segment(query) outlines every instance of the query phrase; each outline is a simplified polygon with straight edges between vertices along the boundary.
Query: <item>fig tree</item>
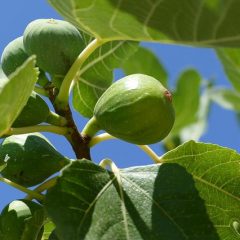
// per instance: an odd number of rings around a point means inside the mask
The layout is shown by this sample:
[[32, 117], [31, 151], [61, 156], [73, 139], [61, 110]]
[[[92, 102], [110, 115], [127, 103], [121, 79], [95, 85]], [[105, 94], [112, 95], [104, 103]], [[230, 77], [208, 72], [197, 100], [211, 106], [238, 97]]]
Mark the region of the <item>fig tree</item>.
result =
[[1, 214], [0, 228], [1, 236], [1, 240], [36, 240], [41, 239], [42, 234], [41, 230], [45, 219], [45, 214], [42, 206], [34, 202], [24, 199], [19, 200], [15, 200], [6, 206], [3, 210]]
[[2, 176], [25, 187], [30, 187], [40, 183], [46, 179], [50, 176], [58, 171], [68, 164], [70, 160], [61, 155], [43, 135], [39, 133], [30, 133], [32, 134], [13, 135], [9, 137], [5, 138], [0, 147], [0, 166], [5, 164], [5, 168], [1, 172]]
[[84, 133], [88, 134], [88, 131], [93, 133], [100, 129], [104, 130], [113, 136], [131, 143], [142, 145], [145, 144], [152, 144], [160, 141], [166, 137], [173, 126], [175, 117], [174, 110], [172, 105], [170, 92], [157, 80], [149, 76], [141, 74], [134, 74], [123, 78], [120, 80], [114, 83], [105, 91], [96, 104], [94, 111], [94, 116], [90, 121], [83, 132]]
[[24, 32], [24, 46], [26, 50], [29, 55], [35, 54], [37, 57], [37, 65], [45, 71], [53, 75], [60, 75], [64, 76], [67, 72], [79, 54], [84, 48], [84, 43], [81, 35], [77, 28], [71, 24], [67, 22], [62, 20], [48, 19], [38, 19], [31, 22], [26, 28]]
[[34, 92], [33, 91], [31, 95], [29, 98], [27, 103], [20, 114], [15, 121], [12, 126], [13, 127], [22, 127], [35, 125], [40, 123], [45, 122], [45, 121], [49, 115], [50, 110], [47, 104], [39, 95]]

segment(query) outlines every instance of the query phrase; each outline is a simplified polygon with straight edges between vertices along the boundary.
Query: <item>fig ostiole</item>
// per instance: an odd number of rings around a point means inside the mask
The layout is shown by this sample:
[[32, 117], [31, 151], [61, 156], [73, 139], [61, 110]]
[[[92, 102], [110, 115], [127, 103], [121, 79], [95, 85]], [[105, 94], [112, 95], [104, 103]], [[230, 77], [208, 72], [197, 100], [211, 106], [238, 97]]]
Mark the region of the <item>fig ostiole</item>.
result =
[[60, 154], [52, 145], [42, 134], [38, 133], [32, 133], [30, 134], [12, 135], [12, 136], [5, 138], [0, 147], [0, 166], [5, 164], [5, 168], [1, 171], [1, 175], [6, 178], [25, 187], [30, 187], [38, 184], [42, 182], [52, 175], [60, 170], [70, 162], [70, 160]]
[[24, 38], [23, 39], [24, 47], [29, 55], [35, 54], [37, 57], [37, 65], [42, 69], [47, 72], [51, 75], [57, 75], [64, 76], [67, 72], [81, 51], [84, 49], [85, 45], [81, 35], [77, 28], [71, 24], [67, 22], [62, 20], [48, 19], [37, 19], [28, 24], [23, 34]]
[[115, 82], [105, 91], [96, 104], [94, 110], [94, 114], [92, 118], [86, 126], [83, 133], [92, 137], [100, 129], [105, 131], [115, 137], [126, 141], [132, 143], [140, 145], [151, 144], [161, 141], [166, 137], [172, 128], [175, 120], [175, 115], [172, 103], [172, 97], [170, 92], [156, 79], [147, 75], [139, 74], [134, 74], [125, 77]]
[[10, 203], [3, 209], [1, 214], [0, 229], [0, 234], [1, 240], [20, 240], [18, 239], [27, 240], [35, 240], [40, 239], [43, 233], [41, 230], [45, 220], [45, 212], [42, 206], [36, 203], [29, 200], [23, 199], [18, 199], [20, 200], [15, 200]]
[[34, 92], [33, 91], [29, 98], [27, 103], [22, 110], [20, 114], [14, 122], [12, 126], [13, 127], [22, 127], [36, 125], [46, 121], [48, 117], [50, 112], [49, 108], [47, 104], [39, 95]]

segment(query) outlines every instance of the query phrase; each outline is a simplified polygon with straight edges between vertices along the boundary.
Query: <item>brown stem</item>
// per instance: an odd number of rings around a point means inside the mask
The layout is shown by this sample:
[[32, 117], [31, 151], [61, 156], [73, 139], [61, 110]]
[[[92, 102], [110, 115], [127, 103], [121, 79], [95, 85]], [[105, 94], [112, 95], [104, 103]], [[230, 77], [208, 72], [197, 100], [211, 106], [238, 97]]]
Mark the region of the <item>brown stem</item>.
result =
[[63, 109], [58, 109], [56, 105], [54, 105], [54, 102], [58, 91], [54, 88], [49, 86], [48, 90], [49, 94], [49, 98], [53, 105], [55, 109], [56, 113], [65, 118], [67, 121], [66, 128], [67, 126], [69, 130], [68, 132], [65, 136], [70, 143], [76, 155], [77, 159], [81, 159], [84, 158], [90, 160], [91, 160], [89, 144], [91, 138], [83, 135], [79, 132], [75, 123], [73, 119], [71, 110], [69, 106], [69, 105]]

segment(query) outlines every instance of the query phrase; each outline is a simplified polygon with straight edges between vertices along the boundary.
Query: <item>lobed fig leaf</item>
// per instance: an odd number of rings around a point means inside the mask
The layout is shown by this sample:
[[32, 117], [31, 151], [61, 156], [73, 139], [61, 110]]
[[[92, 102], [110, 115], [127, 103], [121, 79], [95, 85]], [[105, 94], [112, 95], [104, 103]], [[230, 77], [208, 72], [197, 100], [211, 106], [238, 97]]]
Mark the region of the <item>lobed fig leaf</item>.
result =
[[1, 172], [2, 176], [25, 187], [30, 187], [39, 184], [53, 174], [61, 170], [64, 166], [68, 164], [70, 160], [61, 155], [42, 134], [38, 133], [30, 133], [32, 134], [13, 135], [5, 139], [2, 143], [0, 147], [0, 166], [6, 164], [5, 168]]
[[62, 20], [48, 19], [38, 19], [28, 24], [24, 32], [24, 36], [23, 40], [25, 49], [29, 55], [35, 54], [37, 57], [37, 63], [40, 68], [52, 75], [57, 75], [64, 76], [67, 72], [79, 54], [84, 48], [84, 43], [81, 35], [77, 28], [76, 28], [71, 24], [67, 22]]
[[42, 228], [45, 218], [45, 214], [44, 210], [42, 206], [36, 203], [29, 200], [23, 199], [19, 200], [15, 200], [6, 206], [3, 210], [1, 214], [0, 229], [0, 234], [1, 240], [36, 240], [41, 239], [42, 233]]
[[12, 126], [13, 127], [22, 127], [35, 125], [46, 121], [46, 120], [49, 115], [50, 110], [47, 104], [39, 95], [34, 92], [33, 91], [31, 95], [29, 98], [27, 103], [20, 114], [15, 121]]
[[134, 74], [123, 78], [113, 84], [105, 91], [96, 104], [94, 111], [94, 117], [97, 125], [110, 134], [118, 138], [128, 142], [141, 145], [144, 144], [150, 144], [158, 142], [167, 136], [173, 126], [175, 117], [174, 110], [172, 105], [170, 92], [156, 79], [147, 75], [139, 74]]

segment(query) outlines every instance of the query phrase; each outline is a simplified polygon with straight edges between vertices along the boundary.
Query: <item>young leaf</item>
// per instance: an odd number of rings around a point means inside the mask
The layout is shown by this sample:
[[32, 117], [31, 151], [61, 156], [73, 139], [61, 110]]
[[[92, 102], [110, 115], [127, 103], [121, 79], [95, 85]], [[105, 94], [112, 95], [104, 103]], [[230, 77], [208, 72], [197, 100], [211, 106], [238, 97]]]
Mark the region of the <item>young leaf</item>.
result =
[[225, 72], [229, 80], [237, 91], [240, 91], [240, 68], [240, 50], [238, 49], [231, 49], [226, 48], [224, 49], [219, 49], [216, 51], [218, 56], [221, 61]]
[[211, 92], [211, 99], [217, 103], [224, 108], [235, 111], [239, 112], [240, 110], [240, 93], [236, 91], [230, 89], [220, 88], [216, 88], [218, 89], [213, 89]]
[[207, 127], [209, 111], [210, 111], [211, 101], [211, 97], [210, 99], [211, 94], [211, 90], [207, 89], [205, 89], [200, 98], [199, 109], [198, 107], [197, 116], [197, 120], [191, 124], [183, 128], [180, 132], [181, 141], [182, 143], [186, 141], [193, 140], [198, 141], [200, 138], [205, 132]]
[[68, 240], [77, 239], [148, 239], [177, 240], [194, 239], [198, 240], [207, 239], [212, 240], [229, 239], [233, 240], [239, 237], [234, 226], [240, 222], [239, 216], [240, 212], [240, 193], [239, 189], [240, 183], [239, 173], [240, 155], [232, 150], [215, 145], [191, 142], [183, 145], [163, 156], [164, 164], [129, 168], [120, 170], [119, 174], [115, 175], [88, 161], [76, 161], [69, 167], [64, 170], [56, 185], [47, 194], [46, 206], [49, 214], [56, 226], [56, 232], [60, 239]]
[[0, 125], [0, 136], [4, 134], [11, 126], [27, 102], [30, 95], [33, 90], [38, 77], [38, 70], [39, 69], [35, 68], [36, 57], [32, 56], [20, 67], [12, 74], [7, 78], [0, 78], [0, 120], [1, 118]]
[[93, 53], [85, 63], [80, 71], [78, 76], [75, 81], [76, 82], [73, 91], [73, 105], [76, 110], [84, 116], [89, 118], [92, 116], [94, 107], [97, 101], [104, 91], [112, 84], [113, 78], [113, 71], [115, 68], [119, 68], [126, 59], [137, 50], [138, 43], [134, 42], [124, 41], [113, 41], [105, 44]]
[[134, 3], [130, 0], [115, 1], [113, 0], [87, 0], [83, 1], [79, 0], [66, 1], [56, 0], [49, 0], [50, 4], [61, 14], [71, 22], [75, 24], [81, 29], [98, 38], [113, 40], [121, 40], [156, 41], [168, 43], [177, 43], [194, 45], [236, 47], [240, 47], [240, 31], [239, 27], [240, 21], [239, 14], [240, 4], [239, 0], [223, 1], [217, 1], [209, 0], [205, 1], [187, 0], [151, 0], [142, 0]]
[[174, 126], [171, 132], [171, 136], [176, 135], [185, 127], [190, 124], [194, 123], [197, 119], [197, 114], [199, 106], [200, 98], [200, 89], [201, 77], [197, 71], [193, 69], [188, 69], [190, 70], [187, 70], [182, 73], [177, 81], [176, 89], [174, 93], [173, 94], [173, 102], [176, 116]]
[[139, 47], [138, 50], [125, 61], [122, 67], [126, 75], [128, 75], [138, 73], [149, 75], [157, 79], [166, 87], [167, 87], [167, 73], [165, 69], [158, 59], [155, 54], [146, 48], [142, 47]]

